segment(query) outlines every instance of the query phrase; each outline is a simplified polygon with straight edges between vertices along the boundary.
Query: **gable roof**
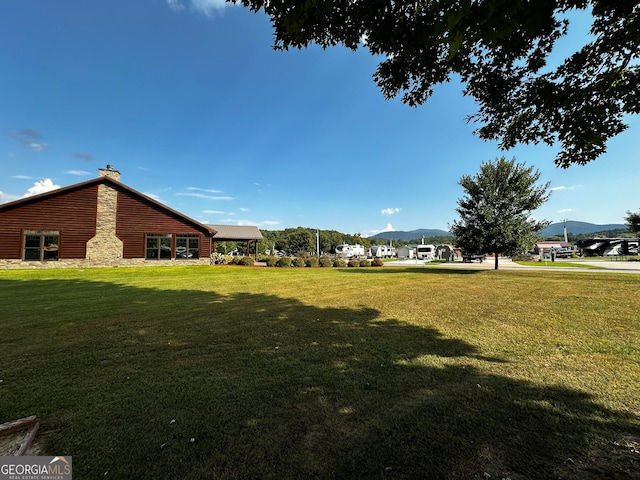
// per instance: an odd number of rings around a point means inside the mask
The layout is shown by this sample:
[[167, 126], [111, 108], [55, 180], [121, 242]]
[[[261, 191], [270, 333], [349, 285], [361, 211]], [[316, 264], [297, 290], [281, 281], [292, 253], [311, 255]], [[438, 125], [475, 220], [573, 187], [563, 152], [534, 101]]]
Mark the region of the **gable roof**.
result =
[[14, 209], [26, 205], [32, 204], [63, 195], [67, 193], [96, 185], [105, 184], [110, 184], [116, 188], [126, 191], [144, 201], [148, 202], [173, 215], [177, 216], [187, 223], [203, 231], [212, 235], [216, 234], [216, 230], [193, 219], [173, 209], [110, 177], [106, 176], [101, 176], [94, 179], [49, 191], [41, 194], [35, 195], [6, 203], [0, 205], [0, 213]]
[[262, 240], [263, 236], [260, 231], [256, 226], [244, 226], [222, 225], [207, 225], [205, 226], [216, 233], [212, 236], [214, 241], [231, 241], [254, 240]]

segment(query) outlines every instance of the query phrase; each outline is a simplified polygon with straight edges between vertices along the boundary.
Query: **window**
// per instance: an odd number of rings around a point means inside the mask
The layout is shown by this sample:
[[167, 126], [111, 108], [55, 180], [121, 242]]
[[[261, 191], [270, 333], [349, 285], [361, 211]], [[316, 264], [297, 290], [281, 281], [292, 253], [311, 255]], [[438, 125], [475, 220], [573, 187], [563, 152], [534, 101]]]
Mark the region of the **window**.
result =
[[146, 259], [172, 259], [172, 234], [146, 234]]
[[196, 234], [177, 234], [176, 237], [176, 259], [195, 259], [199, 258], [199, 240], [200, 236]]
[[59, 242], [59, 231], [24, 231], [24, 250], [23, 259], [26, 261], [53, 261], [58, 260]]

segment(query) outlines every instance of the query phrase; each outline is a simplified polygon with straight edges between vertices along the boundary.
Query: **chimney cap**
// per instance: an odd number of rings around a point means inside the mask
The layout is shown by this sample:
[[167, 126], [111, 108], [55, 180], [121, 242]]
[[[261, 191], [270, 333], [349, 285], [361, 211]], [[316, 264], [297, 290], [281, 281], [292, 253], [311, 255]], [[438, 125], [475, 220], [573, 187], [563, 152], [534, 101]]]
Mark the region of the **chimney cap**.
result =
[[114, 171], [114, 169], [113, 165], [109, 164], [107, 164], [106, 167], [107, 170], [110, 171]]

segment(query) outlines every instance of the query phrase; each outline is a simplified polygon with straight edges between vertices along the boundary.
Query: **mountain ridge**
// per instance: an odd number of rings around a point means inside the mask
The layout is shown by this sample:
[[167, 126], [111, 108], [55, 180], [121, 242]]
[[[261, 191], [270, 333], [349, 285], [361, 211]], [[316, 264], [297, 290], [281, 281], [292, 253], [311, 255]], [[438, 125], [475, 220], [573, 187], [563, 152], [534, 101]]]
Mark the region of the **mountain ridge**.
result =
[[[450, 232], [439, 229], [432, 229], [423, 228], [410, 231], [403, 231], [399, 230], [382, 232], [367, 238], [372, 239], [397, 240], [407, 241], [419, 239], [424, 235], [425, 238], [439, 236], [453, 236]], [[566, 221], [567, 232], [571, 234], [586, 234], [627, 228], [626, 224], [595, 224], [587, 222], [575, 221]], [[541, 237], [547, 237], [563, 235], [564, 222], [558, 222], [551, 224], [540, 232]]]

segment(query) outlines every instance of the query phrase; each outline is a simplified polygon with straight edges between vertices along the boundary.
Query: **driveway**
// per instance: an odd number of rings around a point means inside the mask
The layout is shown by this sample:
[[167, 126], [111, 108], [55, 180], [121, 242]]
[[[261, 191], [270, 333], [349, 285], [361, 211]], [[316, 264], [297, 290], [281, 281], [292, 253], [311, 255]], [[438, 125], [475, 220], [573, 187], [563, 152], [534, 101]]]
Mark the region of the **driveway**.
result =
[[[586, 269], [578, 267], [554, 266], [553, 262], [547, 261], [545, 265], [535, 266], [524, 266], [512, 261], [508, 258], [499, 258], [499, 269], [536, 270], [572, 271], [597, 272], [614, 272], [636, 273], [640, 274], [640, 262], [634, 262], [619, 260], [591, 261], [581, 260], [574, 262], [577, 263], [598, 267], [597, 269]], [[385, 266], [400, 266], [404, 267], [419, 266], [427, 266], [431, 265], [446, 268], [454, 268], [473, 269], [490, 270], [494, 269], [494, 259], [489, 257], [483, 263], [478, 262], [464, 263], [460, 261], [433, 264], [419, 260], [414, 259], [385, 262]]]

